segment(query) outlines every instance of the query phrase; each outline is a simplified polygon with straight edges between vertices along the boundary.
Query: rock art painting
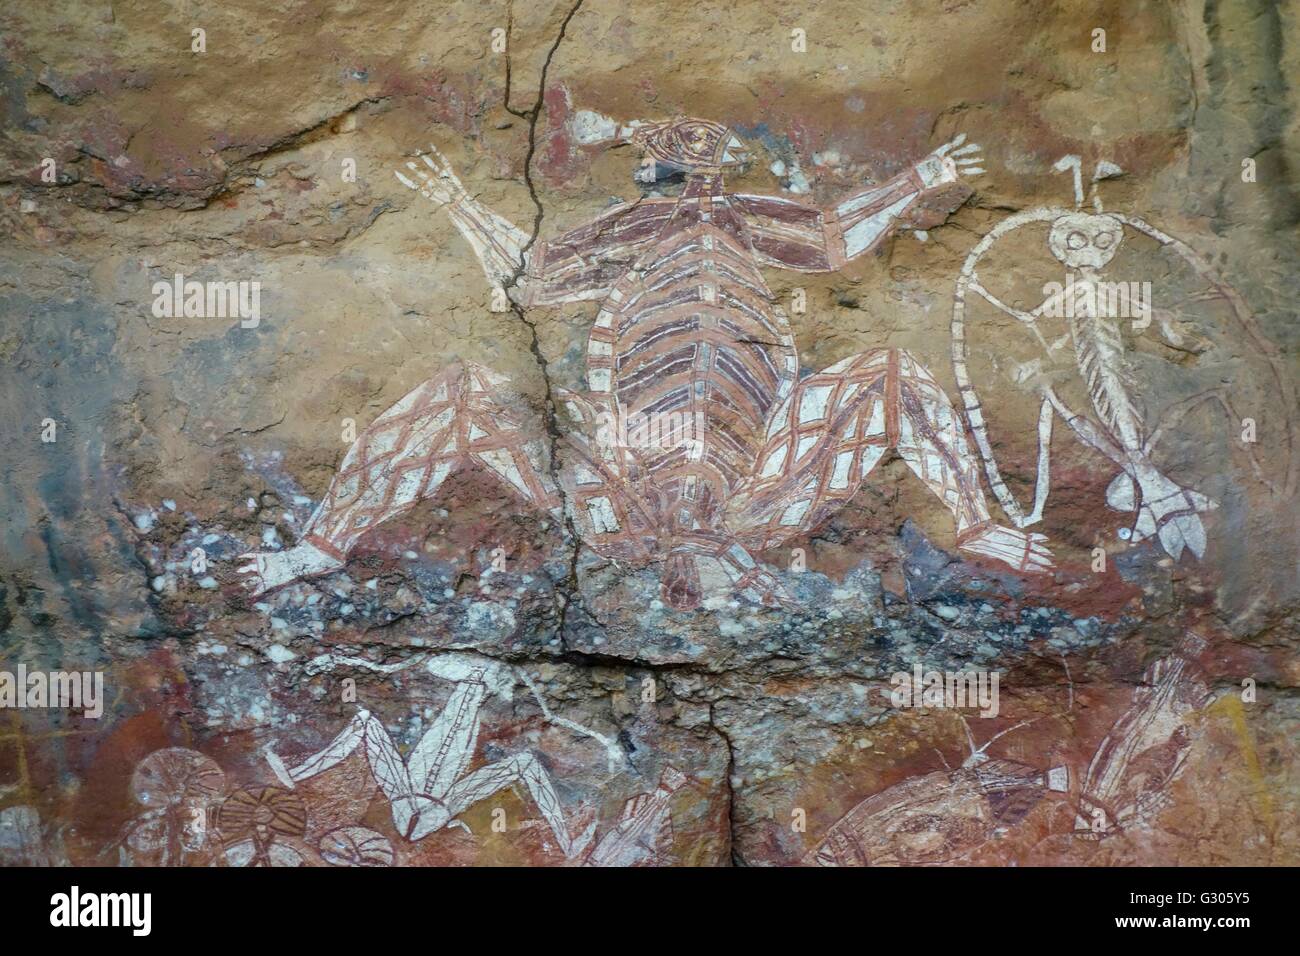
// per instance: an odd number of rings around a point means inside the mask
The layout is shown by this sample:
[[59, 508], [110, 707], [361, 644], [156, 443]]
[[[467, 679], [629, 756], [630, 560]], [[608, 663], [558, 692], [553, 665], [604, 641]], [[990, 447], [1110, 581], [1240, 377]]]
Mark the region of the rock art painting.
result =
[[1186, 637], [1178, 654], [1157, 660], [1147, 669], [1130, 705], [1100, 744], [1076, 793], [1068, 765], [1041, 770], [1010, 760], [991, 758], [986, 751], [997, 739], [1033, 723], [1028, 719], [999, 732], [978, 749], [970, 741], [970, 755], [955, 769], [911, 777], [863, 801], [835, 824], [804, 861], [824, 866], [932, 864], [954, 862], [1016, 824], [1045, 797], [1055, 795], [1078, 808], [1074, 832], [1082, 838], [1101, 838], [1152, 819], [1168, 797], [1168, 788], [1181, 772], [1192, 743], [1188, 720], [1208, 705], [1210, 695], [1191, 655], [1204, 649], [1204, 642], [1194, 634]]
[[[1198, 558], [1206, 551], [1206, 533], [1199, 515], [1218, 506], [1204, 495], [1180, 486], [1158, 471], [1150, 455], [1161, 428], [1147, 426], [1139, 409], [1133, 372], [1126, 361], [1121, 321], [1132, 313], [1134, 330], [1145, 329], [1155, 317], [1160, 333], [1172, 349], [1185, 348], [1184, 333], [1175, 328], [1174, 313], [1143, 300], [1143, 286], [1106, 280], [1104, 271], [1124, 244], [1126, 227], [1173, 251], [1206, 285], [1188, 299], [1220, 299], [1231, 307], [1235, 325], [1248, 342], [1271, 354], [1271, 346], [1261, 342], [1256, 322], [1237, 293], [1216, 276], [1211, 266], [1185, 244], [1135, 217], [1103, 213], [1096, 186], [1101, 179], [1122, 174], [1118, 166], [1102, 160], [1093, 175], [1093, 213], [1044, 207], [1015, 214], [999, 223], [969, 252], [956, 287], [952, 334], [955, 371], [964, 399], [966, 421], [983, 456], [988, 478], [1000, 503], [1021, 527], [1040, 520], [1050, 485], [1051, 420], [1059, 415], [1083, 443], [1108, 458], [1121, 470], [1105, 490], [1108, 507], [1136, 515], [1131, 526], [1121, 530], [1120, 537], [1137, 542], [1155, 536], [1163, 550], [1177, 561], [1186, 547]], [[1045, 355], [1017, 368], [1014, 373], [1021, 382], [1030, 381], [1042, 397], [1039, 425], [1039, 469], [1032, 512], [1027, 517], [1006, 488], [992, 453], [980, 402], [966, 363], [965, 301], [969, 291], [1026, 325], [1041, 346]], [[1033, 224], [1047, 224], [1049, 252], [1070, 272], [1046, 300], [1027, 312], [1004, 303], [983, 285], [975, 268], [992, 246], [1014, 230]], [[1093, 415], [1078, 414], [1061, 400], [1044, 371], [1044, 360], [1069, 343], [1080, 375], [1086, 385]], [[1292, 445], [1293, 380], [1274, 367], [1286, 428], [1286, 445]], [[1039, 327], [1044, 316], [1065, 317], [1069, 332], [1049, 343]], [[1083, 202], [1078, 156], [1066, 156], [1055, 167], [1074, 171], [1076, 203]], [[1231, 416], [1222, 388], [1192, 396], [1183, 404], [1218, 400]]]
[[[246, 0], [165, 10], [125, 0], [108, 12], [26, 4], [2, 13], [0, 358], [6, 462], [0, 480], [0, 867], [288, 869], [278, 880], [404, 877], [343, 871], [432, 867], [1282, 866], [1300, 864], [1300, 548], [1297, 410], [1296, 108], [1286, 12], [1256, 4], [1049, 4], [1034, 18], [1009, 0], [707, 7], [655, 2], [321, 6], [309, 14]], [[373, 911], [350, 892], [330, 889], [360, 919]]]
[[[782, 197], [731, 194], [724, 185], [725, 171], [748, 161], [743, 144], [723, 124], [697, 119], [620, 126], [602, 117], [583, 117], [589, 130], [608, 122], [613, 140], [638, 146], [647, 161], [679, 171], [685, 180], [679, 196], [616, 206], [595, 222], [531, 247], [526, 234], [472, 198], [436, 148], [397, 174], [402, 183], [448, 211], [477, 254], [489, 282], [510, 283], [522, 305], [600, 300], [587, 348], [587, 392], [554, 392], [581, 432], [571, 441], [573, 467], [554, 469], [544, 461], [544, 443], [497, 400], [507, 381], [480, 365], [457, 369], [419, 386], [381, 416], [354, 444], [298, 544], [288, 550], [251, 553], [244, 569], [260, 592], [339, 567], [362, 534], [433, 496], [453, 469], [472, 462], [485, 467], [536, 508], [561, 510], [591, 549], [611, 559], [658, 565], [664, 603], [688, 611], [713, 589], [778, 607], [789, 595], [753, 555], [815, 528], [850, 498], [884, 453], [893, 449], [954, 516], [960, 548], [1031, 572], [1051, 567], [1044, 537], [1000, 526], [991, 520], [958, 416], [940, 386], [913, 354], [902, 350], [868, 350], [801, 379], [793, 334], [759, 267], [828, 272], [875, 248], [924, 196], [958, 181], [959, 170], [980, 172], [978, 147], [958, 137], [894, 178], [820, 210]], [[624, 445], [600, 423], [632, 417], [668, 416], [701, 424], [696, 438], [670, 444]]]
[[[363, 708], [327, 746], [292, 769], [270, 749], [266, 756], [278, 779], [291, 790], [299, 782], [325, 772], [359, 750], [364, 751], [370, 770], [391, 808], [394, 827], [409, 840], [418, 840], [445, 826], [456, 825], [469, 829], [455, 818], [471, 806], [513, 785], [525, 790], [552, 831], [562, 854], [571, 859], [583, 851], [594, 833], [594, 822], [582, 833], [571, 833], [564, 819], [554, 785], [537, 756], [527, 752], [508, 757], [467, 773], [479, 729], [479, 710], [487, 694], [508, 694], [516, 676], [508, 666], [487, 658], [479, 660], [452, 653], [429, 660], [429, 672], [453, 680], [456, 686], [446, 705], [407, 757], [403, 758], [382, 722]], [[622, 758], [612, 743], [594, 732], [568, 722], [569, 727], [603, 741], [612, 752], [611, 762]]]

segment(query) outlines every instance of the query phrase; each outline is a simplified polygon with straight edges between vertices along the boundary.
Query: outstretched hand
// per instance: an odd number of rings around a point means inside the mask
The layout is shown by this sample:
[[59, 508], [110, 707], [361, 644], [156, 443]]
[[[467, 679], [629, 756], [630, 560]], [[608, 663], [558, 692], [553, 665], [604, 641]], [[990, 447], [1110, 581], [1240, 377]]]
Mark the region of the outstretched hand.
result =
[[417, 156], [428, 170], [423, 169], [413, 161], [406, 164], [412, 176], [407, 176], [399, 170], [394, 173], [403, 185], [419, 192], [426, 198], [440, 205], [455, 202], [466, 195], [466, 191], [445, 156], [434, 146], [430, 145], [428, 154], [417, 152]]
[[917, 170], [927, 188], [933, 188], [983, 173], [981, 147], [977, 144], [965, 143], [966, 134], [962, 133], [949, 142], [938, 148], [917, 166]]

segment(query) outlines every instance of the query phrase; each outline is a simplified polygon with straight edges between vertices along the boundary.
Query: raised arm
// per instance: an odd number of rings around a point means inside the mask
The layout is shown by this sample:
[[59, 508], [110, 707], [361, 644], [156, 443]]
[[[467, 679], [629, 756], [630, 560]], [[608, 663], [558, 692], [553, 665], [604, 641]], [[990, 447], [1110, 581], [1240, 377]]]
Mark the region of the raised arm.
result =
[[529, 235], [470, 195], [440, 152], [432, 146], [429, 152], [406, 164], [407, 172], [396, 171], [399, 181], [447, 211], [453, 223], [475, 251], [489, 284], [495, 288], [510, 286], [511, 298], [521, 305], [552, 304], [602, 298], [642, 250], [654, 238], [671, 212], [671, 206], [657, 203], [618, 204], [602, 214], [598, 218], [551, 241], [538, 241], [529, 246]]
[[526, 259], [524, 251], [528, 244], [529, 235], [503, 217], [484, 206], [468, 193], [446, 159], [436, 147], [430, 146], [430, 153], [417, 153], [419, 163], [413, 161], [406, 163], [407, 173], [395, 170], [395, 175], [403, 185], [418, 192], [437, 206], [445, 208], [453, 222], [475, 251], [489, 284], [494, 287], [501, 287], [511, 282], [520, 268], [521, 261]]
[[853, 259], [877, 247], [900, 222], [918, 214], [927, 197], [958, 181], [959, 176], [981, 173], [979, 148], [976, 144], [963, 145], [964, 133], [892, 179], [854, 194], [828, 208], [815, 207], [780, 197], [744, 195], [735, 197], [750, 226], [755, 251], [764, 264], [806, 272], [835, 271]]
[[620, 203], [608, 209], [594, 220], [550, 240], [539, 240], [530, 251], [526, 281], [526, 303], [544, 305], [604, 298], [669, 221], [674, 207], [671, 201], [643, 200], [636, 203]]

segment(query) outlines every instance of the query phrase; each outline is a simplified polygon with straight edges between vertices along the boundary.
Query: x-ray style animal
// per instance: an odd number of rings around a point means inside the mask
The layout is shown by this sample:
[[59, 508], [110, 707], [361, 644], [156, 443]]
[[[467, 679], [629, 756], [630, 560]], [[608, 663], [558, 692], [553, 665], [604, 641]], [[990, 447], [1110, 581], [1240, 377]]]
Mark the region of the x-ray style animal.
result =
[[671, 797], [687, 783], [687, 777], [672, 766], [667, 766], [661, 774], [658, 786], [653, 793], [642, 793], [626, 801], [618, 821], [596, 844], [583, 861], [582, 866], [613, 867], [654, 866], [665, 863], [674, 840], [670, 805]]
[[[575, 127], [584, 143], [632, 144], [644, 154], [647, 168], [684, 178], [679, 196], [653, 195], [618, 205], [573, 231], [539, 242], [474, 199], [436, 148], [407, 165], [397, 178], [446, 212], [478, 256], [489, 283], [509, 294], [519, 308], [585, 301], [601, 302], [587, 345], [586, 393], [554, 388], [556, 408], [573, 419], [553, 473], [544, 434], [511, 409], [506, 379], [476, 364], [454, 368], [416, 388], [376, 419], [355, 442], [297, 545], [283, 552], [252, 552], [243, 568], [259, 592], [339, 568], [362, 535], [435, 493], [452, 470], [474, 461], [536, 507], [569, 516], [584, 542], [601, 556], [637, 567], [658, 566], [665, 603], [679, 609], [694, 608], [709, 593], [773, 605], [784, 600], [782, 585], [752, 555], [812, 529], [852, 498], [866, 475], [892, 447], [955, 518], [958, 548], [1032, 573], [1052, 567], [1044, 538], [992, 522], [959, 416], [935, 379], [910, 352], [883, 348], [848, 357], [802, 378], [790, 325], [763, 277], [764, 266], [810, 273], [834, 271], [872, 250], [961, 174], [980, 173], [978, 148], [958, 137], [896, 176], [824, 209], [781, 197], [728, 192], [723, 177], [751, 160], [740, 140], [724, 124], [698, 119], [622, 124], [585, 112]], [[648, 446], [610, 438], [608, 423], [663, 417], [702, 424], [689, 441]]]
[[[1093, 212], [1082, 211], [1083, 195], [1079, 156], [1066, 156], [1055, 167], [1074, 172], [1076, 209], [1034, 208], [1001, 220], [971, 251], [961, 269], [955, 292], [952, 325], [952, 356], [967, 421], [981, 455], [992, 490], [1008, 516], [1022, 529], [1039, 521], [1050, 490], [1050, 447], [1053, 417], [1060, 416], [1083, 443], [1101, 453], [1120, 469], [1106, 490], [1108, 507], [1134, 515], [1132, 525], [1119, 532], [1122, 539], [1138, 542], [1153, 537], [1176, 560], [1186, 548], [1199, 558], [1204, 553], [1207, 538], [1199, 514], [1217, 506], [1203, 494], [1183, 487], [1159, 471], [1151, 457], [1161, 429], [1144, 420], [1137, 381], [1125, 351], [1122, 323], [1140, 305], [1145, 323], [1133, 323], [1139, 332], [1155, 318], [1161, 335], [1172, 347], [1184, 346], [1183, 336], [1165, 311], [1127, 295], [1133, 283], [1108, 281], [1105, 270], [1125, 242], [1126, 226], [1179, 256], [1207, 287], [1186, 301], [1225, 301], [1250, 342], [1266, 353], [1273, 351], [1256, 329], [1254, 319], [1240, 296], [1215, 275], [1209, 264], [1186, 244], [1138, 218], [1103, 211], [1096, 184], [1122, 171], [1105, 160], [1097, 165], [1092, 182]], [[993, 455], [982, 404], [969, 369], [967, 311], [970, 292], [1024, 324], [1044, 350], [1042, 356], [1017, 368], [1017, 378], [1039, 392], [1038, 469], [1033, 507], [1027, 515], [1006, 486]], [[1029, 312], [1012, 306], [987, 289], [977, 268], [996, 243], [1031, 223], [1048, 225], [1048, 251], [1067, 268], [1066, 282]], [[1071, 409], [1043, 373], [1043, 361], [1071, 343], [1074, 361], [1091, 400], [1092, 416]], [[1048, 315], [1067, 319], [1068, 333], [1051, 343], [1040, 331]], [[1215, 397], [1231, 415], [1225, 396], [1217, 393], [1194, 396], [1190, 404]], [[1284, 397], [1294, 393], [1285, 381], [1278, 382]]]
[[1169, 803], [1168, 787], [1182, 774], [1192, 743], [1188, 718], [1208, 705], [1212, 697], [1204, 675], [1194, 658], [1205, 648], [1204, 640], [1190, 632], [1170, 656], [1156, 660], [1146, 670], [1142, 685], [1135, 689], [1131, 706], [1116, 722], [1095, 752], [1085, 776], [1076, 827], [1078, 835], [1106, 836], [1148, 822]]
[[[279, 780], [290, 788], [329, 769], [359, 750], [365, 754], [374, 779], [390, 804], [394, 825], [401, 835], [413, 843], [444, 827], [458, 826], [469, 832], [468, 826], [457, 817], [478, 802], [506, 788], [522, 785], [545, 819], [566, 858], [575, 858], [586, 849], [595, 833], [595, 820], [580, 834], [571, 836], [553, 783], [539, 759], [530, 752], [519, 753], [469, 772], [480, 727], [480, 709], [490, 694], [509, 701], [516, 682], [524, 678], [549, 719], [601, 741], [612, 757], [622, 755], [616, 744], [596, 732], [551, 714], [531, 681], [510, 666], [478, 655], [456, 652], [424, 658], [425, 669], [435, 676], [455, 683], [448, 702], [409, 754], [403, 757], [381, 721], [363, 708], [324, 749], [290, 769], [274, 751], [266, 750], [266, 758]], [[393, 665], [378, 665], [363, 659], [326, 655], [311, 662], [315, 671], [339, 665], [359, 667], [389, 673], [418, 661], [418, 657]]]
[[939, 864], [960, 859], [992, 839], [996, 833], [1021, 821], [1047, 793], [1069, 791], [1069, 773], [1066, 767], [1055, 767], [1045, 772], [1016, 761], [990, 758], [985, 751], [995, 740], [1032, 722], [1026, 721], [1005, 729], [976, 749], [968, 727], [966, 733], [971, 753], [960, 767], [908, 778], [862, 801], [831, 827], [824, 839], [805, 856], [803, 863], [827, 866], [904, 865]]
[[[1045, 772], [1014, 761], [989, 758], [984, 751], [997, 739], [1034, 721], [1029, 719], [1004, 730], [977, 749], [967, 727], [970, 755], [957, 770], [936, 771], [904, 780], [862, 801], [837, 822], [802, 861], [826, 866], [935, 864], [958, 860], [984, 845], [1000, 831], [1015, 826], [1048, 794], [1070, 794], [1073, 774], [1067, 766], [1057, 766]], [[1203, 639], [1189, 631], [1170, 656], [1156, 660], [1147, 669], [1128, 709], [1120, 716], [1094, 753], [1073, 804], [1075, 811], [1074, 836], [1092, 838], [1110, 836], [1150, 820], [1170, 803], [1169, 788], [1182, 772], [1192, 745], [1189, 717], [1206, 706], [1212, 698], [1195, 657], [1206, 647]]]

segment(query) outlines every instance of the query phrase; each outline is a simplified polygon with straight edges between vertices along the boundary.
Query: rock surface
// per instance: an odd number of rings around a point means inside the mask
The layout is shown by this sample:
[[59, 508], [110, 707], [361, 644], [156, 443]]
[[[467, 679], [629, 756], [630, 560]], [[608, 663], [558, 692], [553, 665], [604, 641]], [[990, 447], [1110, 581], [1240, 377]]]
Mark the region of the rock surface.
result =
[[[433, 5], [230, 2], [204, 9], [125, 2], [17, 5], [0, 14], [3, 107], [0, 288], [1, 423], [0, 672], [100, 671], [104, 713], [0, 704], [0, 863], [245, 865], [1285, 864], [1300, 864], [1300, 658], [1295, 406], [1299, 200], [1295, 9], [1269, 3], [815, 3]], [[597, 301], [525, 306], [494, 300], [472, 248], [449, 216], [393, 177], [418, 150], [440, 149], [473, 198], [543, 241], [590, 221], [613, 204], [680, 195], [682, 176], [638, 184], [636, 149], [583, 145], [581, 110], [629, 122], [696, 116], [728, 126], [754, 154], [726, 188], [826, 207], [900, 173], [961, 133], [982, 146], [984, 170], [918, 208], [874, 249], [830, 273], [762, 268], [775, 300], [787, 310], [805, 374], [871, 349], [907, 349], [962, 409], [951, 345], [962, 265], [996, 225], [1027, 209], [1076, 209], [1069, 155], [1079, 156], [1083, 208], [1136, 217], [1160, 232], [1128, 229], [1105, 278], [1149, 284], [1147, 325], [1122, 317], [1123, 390], [1145, 424], [1138, 458], [1215, 505], [1199, 514], [1204, 548], [1137, 535], [1111, 460], [1056, 417], [1042, 522], [1055, 568], [1032, 575], [960, 549], [950, 513], [891, 450], [834, 516], [756, 555], [789, 598], [777, 608], [714, 592], [690, 610], [664, 602], [661, 567], [609, 559], [582, 540], [571, 517], [531, 505], [481, 463], [454, 471], [434, 495], [365, 534], [336, 571], [255, 596], [239, 555], [296, 545], [355, 437], [411, 390], [455, 364], [488, 367], [513, 383], [504, 406], [542, 441], [541, 474], [564, 466], [562, 388], [583, 391]], [[1043, 389], [1116, 433], [1063, 318], [1037, 330], [969, 291], [963, 319], [992, 456], [1021, 508], [1033, 499]], [[1046, 245], [1055, 216], [1001, 237], [977, 263], [978, 281], [1002, 302], [1030, 311], [1067, 271]], [[258, 317], [159, 314], [155, 282], [258, 282]], [[901, 673], [997, 676], [984, 707], [899, 694]], [[978, 463], [995, 522], [1012, 522]]]

